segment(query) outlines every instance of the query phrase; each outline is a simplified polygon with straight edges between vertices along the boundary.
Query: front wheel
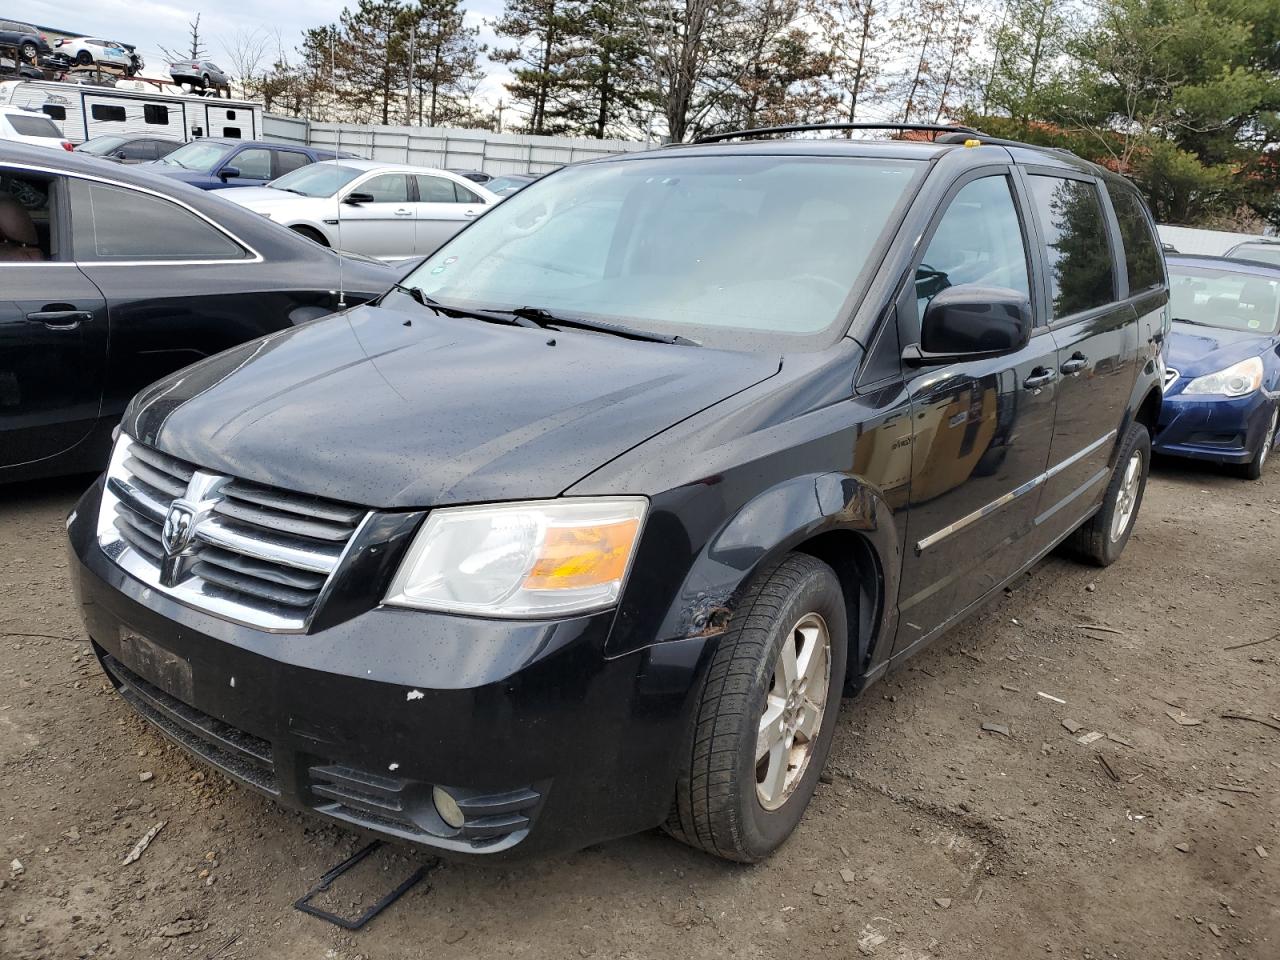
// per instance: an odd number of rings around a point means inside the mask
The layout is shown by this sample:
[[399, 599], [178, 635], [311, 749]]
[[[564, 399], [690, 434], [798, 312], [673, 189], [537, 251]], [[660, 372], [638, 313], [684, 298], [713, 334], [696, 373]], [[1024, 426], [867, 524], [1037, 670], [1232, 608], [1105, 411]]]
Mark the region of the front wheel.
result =
[[92, 54], [86, 50], [80, 50], [76, 56], [76, 61], [82, 65], [91, 65], [93, 62]]
[[1079, 558], [1100, 566], [1108, 566], [1119, 558], [1130, 536], [1140, 508], [1149, 471], [1151, 453], [1150, 436], [1145, 426], [1136, 422], [1127, 427], [1101, 508], [1069, 537], [1068, 546]]
[[831, 747], [845, 674], [848, 629], [844, 593], [834, 571], [824, 563], [806, 554], [791, 554], [770, 571], [757, 577], [741, 599], [715, 652], [697, 707], [691, 749], [677, 782], [675, 802], [665, 829], [677, 839], [720, 857], [747, 863], [763, 860], [787, 839], [796, 828], [812, 796]]
[[35, 44], [28, 40], [21, 45], [21, 58], [32, 64], [37, 64], [38, 49]]
[[1277, 432], [1280, 428], [1280, 404], [1272, 412], [1268, 425], [1251, 460], [1241, 466], [1241, 475], [1250, 480], [1256, 480], [1260, 479], [1273, 450]]

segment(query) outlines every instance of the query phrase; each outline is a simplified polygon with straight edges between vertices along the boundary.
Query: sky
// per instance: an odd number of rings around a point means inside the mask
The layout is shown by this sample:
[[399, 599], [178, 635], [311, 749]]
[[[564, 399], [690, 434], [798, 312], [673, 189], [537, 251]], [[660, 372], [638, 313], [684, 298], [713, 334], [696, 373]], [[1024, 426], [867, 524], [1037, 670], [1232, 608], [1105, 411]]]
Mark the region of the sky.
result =
[[[201, 15], [201, 34], [211, 59], [226, 69], [231, 69], [224, 45], [238, 36], [260, 30], [274, 36], [278, 29], [288, 50], [297, 45], [304, 29], [336, 21], [346, 3], [341, 0], [266, 0], [218, 0], [204, 8], [198, 0], [182, 3], [163, 0], [0, 0], [0, 18], [11, 18], [137, 46], [147, 65], [143, 75], [166, 77], [166, 59], [160, 50], [161, 45], [179, 51], [188, 40], [190, 22], [198, 11]], [[503, 0], [464, 0], [468, 25], [481, 26], [480, 42], [494, 46], [494, 34], [487, 24], [501, 13]], [[502, 85], [508, 76], [505, 66], [491, 64], [478, 98], [491, 106], [504, 96]], [[358, 0], [348, 0], [353, 8]]]

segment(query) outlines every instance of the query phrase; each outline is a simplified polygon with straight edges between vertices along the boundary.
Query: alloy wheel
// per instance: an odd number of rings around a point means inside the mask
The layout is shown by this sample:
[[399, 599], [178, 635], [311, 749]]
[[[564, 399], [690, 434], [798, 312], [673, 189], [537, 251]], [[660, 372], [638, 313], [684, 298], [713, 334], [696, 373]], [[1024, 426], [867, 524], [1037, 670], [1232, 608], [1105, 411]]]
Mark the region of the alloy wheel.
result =
[[1129, 527], [1136, 507], [1142, 476], [1142, 453], [1135, 450], [1131, 455], [1126, 465], [1124, 475], [1119, 489], [1111, 526], [1110, 539], [1116, 543]]
[[804, 776], [822, 725], [830, 687], [831, 639], [826, 621], [817, 613], [807, 613], [792, 627], [782, 645], [774, 669], [773, 679], [759, 723], [756, 751], [756, 792], [759, 803], [767, 810], [776, 810], [784, 804]]

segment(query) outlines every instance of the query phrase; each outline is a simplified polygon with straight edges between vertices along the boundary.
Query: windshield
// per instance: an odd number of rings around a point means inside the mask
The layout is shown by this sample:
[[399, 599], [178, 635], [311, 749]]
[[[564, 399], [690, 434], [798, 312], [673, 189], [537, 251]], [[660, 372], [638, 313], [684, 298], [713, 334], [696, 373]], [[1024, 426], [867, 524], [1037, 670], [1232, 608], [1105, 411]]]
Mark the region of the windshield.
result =
[[1245, 259], [1272, 264], [1280, 265], [1280, 244], [1270, 244], [1250, 243], [1246, 242], [1238, 245], [1229, 252], [1228, 256], [1240, 259]]
[[111, 152], [126, 142], [126, 138], [118, 136], [100, 136], [87, 141], [75, 148], [79, 152], [101, 155]]
[[360, 169], [330, 162], [321, 162], [307, 165], [282, 176], [267, 185], [272, 188], [293, 192], [310, 197], [330, 197], [337, 193], [339, 189], [366, 171]]
[[846, 302], [908, 185], [925, 170], [920, 162], [882, 159], [751, 155], [680, 157], [657, 156], [568, 167], [515, 193], [445, 245], [403, 281], [442, 302], [489, 309], [532, 306], [565, 316], [617, 321], [648, 332], [675, 335], [729, 348], [778, 347], [780, 339], [826, 336], [837, 321], [847, 318]]
[[1276, 334], [1280, 319], [1280, 280], [1243, 272], [1204, 266], [1189, 266], [1170, 263], [1171, 304], [1172, 318], [1224, 329], [1263, 334]]
[[179, 148], [158, 161], [160, 164], [175, 166], [194, 171], [208, 171], [228, 152], [228, 145], [202, 141], [194, 141]]

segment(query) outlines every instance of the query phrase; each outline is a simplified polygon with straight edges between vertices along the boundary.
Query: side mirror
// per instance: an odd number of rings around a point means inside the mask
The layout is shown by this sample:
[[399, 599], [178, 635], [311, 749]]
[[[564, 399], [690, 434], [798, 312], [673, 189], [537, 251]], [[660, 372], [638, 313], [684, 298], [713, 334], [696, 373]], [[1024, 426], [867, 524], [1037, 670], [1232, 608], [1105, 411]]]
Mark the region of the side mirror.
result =
[[115, 152], [114, 156], [118, 159], [122, 160], [126, 160], [126, 154], [124, 150], [120, 150]]
[[962, 285], [942, 289], [929, 303], [922, 318], [920, 344], [908, 346], [903, 353], [903, 362], [916, 367], [996, 357], [1017, 352], [1029, 342], [1033, 324], [1030, 300], [1025, 294], [1008, 288]]
[[240, 178], [241, 172], [237, 167], [228, 165], [222, 167], [218, 174], [219, 178], [224, 182], [231, 178]]
[[342, 203], [350, 205], [357, 206], [362, 204], [375, 202], [375, 198], [372, 194], [360, 192], [352, 192], [343, 197]]

